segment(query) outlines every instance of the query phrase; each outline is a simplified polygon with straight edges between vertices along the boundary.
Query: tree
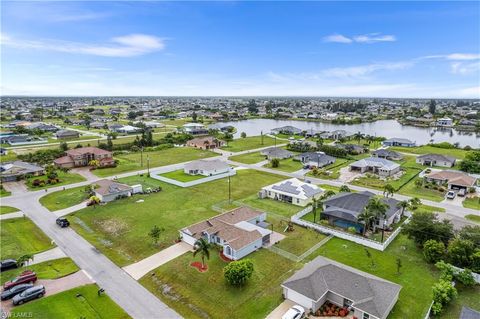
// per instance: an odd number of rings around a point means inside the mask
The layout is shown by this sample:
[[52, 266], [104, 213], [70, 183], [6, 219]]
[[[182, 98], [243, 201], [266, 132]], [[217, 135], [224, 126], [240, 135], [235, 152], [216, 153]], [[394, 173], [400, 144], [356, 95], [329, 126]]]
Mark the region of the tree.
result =
[[367, 257], [370, 261], [372, 269], [374, 266], [375, 268], [375, 263], [372, 256], [370, 252], [367, 248], [365, 248], [365, 252]]
[[270, 163], [272, 168], [278, 168], [280, 163], [279, 159], [278, 158], [275, 158], [271, 159]]
[[408, 201], [406, 200], [402, 201], [397, 204], [397, 207], [402, 209], [401, 211], [401, 215], [403, 216], [405, 211], [410, 205]]
[[317, 219], [316, 216], [318, 210], [319, 214], [318, 219], [321, 219], [321, 213], [323, 210], [323, 205], [322, 201], [315, 198], [313, 198], [311, 205], [312, 205], [313, 221], [315, 223]]
[[29, 262], [34, 260], [34, 255], [32, 254], [27, 254], [23, 255], [17, 259], [17, 264], [20, 266], [27, 266]]
[[99, 162], [98, 160], [92, 160], [90, 161], [89, 161], [88, 165], [94, 167], [94, 168], [98, 167], [100, 163]]
[[477, 174], [480, 173], [480, 151], [474, 151], [472, 152], [468, 152], [465, 157], [460, 163], [460, 169], [465, 172]]
[[192, 115], [192, 120], [193, 122], [197, 122], [197, 118], [198, 116], [196, 112], [193, 112]]
[[433, 115], [436, 113], [436, 102], [433, 98], [431, 101], [430, 99], [429, 106], [429, 113]]
[[253, 262], [249, 259], [244, 259], [240, 260], [231, 262], [224, 267], [223, 272], [224, 270], [224, 275], [226, 279], [231, 285], [236, 286], [240, 286], [245, 284], [248, 279], [252, 276], [254, 269]]
[[346, 185], [342, 185], [339, 189], [339, 192], [351, 192], [350, 188]]
[[151, 229], [148, 234], [152, 239], [154, 244], [156, 245], [158, 242], [161, 234], [164, 229], [159, 227], [156, 225], [154, 225]]
[[229, 132], [226, 132], [223, 137], [226, 141], [230, 141], [233, 140], [233, 134]]
[[100, 199], [96, 196], [91, 196], [89, 199], [90, 205], [94, 206], [94, 209], [96, 205], [100, 203]]
[[248, 135], [244, 132], [241, 133], [241, 138], [246, 138], [247, 136]]
[[476, 247], [480, 247], [480, 226], [476, 225], [472, 226], [473, 225], [469, 225], [465, 226], [459, 231], [458, 236], [459, 238], [472, 241]]
[[389, 195], [390, 195], [394, 196], [393, 195], [395, 192], [396, 191], [394, 187], [390, 184], [386, 184], [384, 187], [383, 194], [385, 197], [389, 197]]
[[403, 226], [403, 230], [408, 236], [414, 240], [416, 244], [422, 246], [427, 240], [432, 239], [443, 242], [446, 245], [454, 237], [453, 228], [453, 224], [448, 220], [439, 221], [437, 215], [431, 212], [416, 212], [411, 218], [409, 223]]
[[322, 194], [321, 198], [324, 199], [328, 198], [336, 194], [335, 193], [335, 192], [331, 190], [327, 190], [326, 192]]
[[364, 138], [364, 134], [363, 134], [359, 131], [360, 132], [355, 133], [353, 137], [353, 138], [357, 140], [358, 143], [360, 143], [361, 139]]
[[472, 261], [471, 257], [476, 251], [474, 243], [472, 241], [459, 238], [455, 238], [455, 239], [451, 241], [448, 245], [448, 249], [447, 249], [449, 261], [454, 265], [458, 267], [465, 268], [470, 268]]
[[[388, 205], [379, 198], [375, 197], [371, 197], [365, 208], [367, 210], [373, 213], [375, 221], [379, 221], [380, 219], [384, 219], [386, 218], [386, 214], [388, 207]], [[382, 228], [383, 230], [383, 225]]]
[[359, 214], [357, 218], [357, 219], [359, 222], [363, 222], [363, 236], [365, 236], [365, 234], [368, 230], [372, 221], [375, 217], [375, 214], [371, 211], [370, 211], [365, 208], [362, 213]]
[[443, 280], [448, 281], [452, 281], [453, 279], [454, 273], [454, 269], [452, 265], [448, 263], [447, 263], [442, 260], [442, 261], [435, 263], [435, 267], [440, 271], [440, 279]]
[[60, 150], [64, 151], [64, 152], [68, 150], [68, 144], [65, 142], [61, 142], [60, 145]]
[[439, 242], [435, 240], [431, 239], [425, 242], [423, 246], [423, 253], [426, 260], [430, 263], [435, 263], [443, 259], [445, 255], [445, 246], [443, 242]]
[[419, 198], [415, 197], [409, 200], [410, 204], [410, 207], [413, 209], [411, 210], [416, 210], [421, 204], [421, 200]]
[[433, 296], [433, 300], [432, 311], [434, 315], [439, 315], [442, 311], [444, 306], [457, 297], [458, 293], [454, 286], [449, 281], [441, 280], [434, 284], [432, 288]]
[[210, 255], [210, 251], [209, 250], [211, 246], [204, 238], [201, 238], [194, 243], [194, 248], [193, 257], [194, 257], [198, 254], [200, 254], [202, 261], [202, 268], [206, 268], [205, 259], [205, 258], [209, 259]]
[[459, 272], [456, 274], [455, 275], [455, 279], [462, 283], [463, 285], [468, 286], [473, 286], [477, 283], [476, 282], [470, 269], [464, 269], [464, 270]]
[[400, 258], [397, 258], [396, 260], [397, 274], [400, 274], [400, 270], [402, 266], [402, 262]]

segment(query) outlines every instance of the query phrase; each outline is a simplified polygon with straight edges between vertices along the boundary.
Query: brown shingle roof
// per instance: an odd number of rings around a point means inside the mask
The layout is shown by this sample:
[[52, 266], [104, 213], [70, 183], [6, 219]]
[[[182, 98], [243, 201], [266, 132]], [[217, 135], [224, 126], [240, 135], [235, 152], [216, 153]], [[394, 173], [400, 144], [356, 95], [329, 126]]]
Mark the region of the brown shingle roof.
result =
[[94, 183], [99, 186], [99, 187], [95, 189], [95, 193], [96, 192], [101, 195], [106, 195], [113, 194], [124, 191], [132, 189], [132, 187], [128, 185], [119, 183], [111, 180], [103, 179], [105, 180], [100, 180]]
[[68, 150], [67, 149], [66, 154], [72, 156], [76, 156], [91, 153], [97, 155], [111, 155], [112, 153], [108, 151], [95, 147], [83, 147], [81, 148], [74, 149]]
[[476, 178], [461, 172], [452, 171], [446, 170], [441, 171], [433, 172], [427, 175], [428, 178], [439, 180], [445, 180], [449, 182], [447, 183], [463, 186], [470, 187], [475, 185], [476, 179]]

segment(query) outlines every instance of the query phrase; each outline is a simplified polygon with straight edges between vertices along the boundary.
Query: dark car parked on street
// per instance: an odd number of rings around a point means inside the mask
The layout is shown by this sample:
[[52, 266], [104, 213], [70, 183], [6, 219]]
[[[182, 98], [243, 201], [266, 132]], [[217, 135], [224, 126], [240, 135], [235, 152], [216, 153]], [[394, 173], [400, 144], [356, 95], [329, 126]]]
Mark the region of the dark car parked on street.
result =
[[13, 269], [18, 267], [17, 261], [13, 259], [8, 259], [0, 261], [0, 272], [7, 271], [5, 270]]
[[56, 224], [63, 228], [68, 227], [70, 225], [69, 221], [65, 218], [63, 217], [61, 217], [56, 219]]
[[2, 292], [0, 295], [0, 298], [3, 302], [3, 300], [7, 300], [12, 298], [16, 295], [26, 290], [27, 289], [31, 288], [35, 285], [31, 284], [20, 284]]
[[37, 276], [35, 272], [28, 270], [23, 272], [20, 275], [9, 281], [5, 282], [3, 286], [5, 290], [6, 290], [18, 285], [28, 283], [33, 283], [37, 280]]
[[43, 285], [39, 285], [31, 288], [27, 289], [21, 293], [13, 297], [13, 305], [20, 305], [26, 302], [34, 299], [43, 297], [44, 296], [46, 291], [44, 286]]

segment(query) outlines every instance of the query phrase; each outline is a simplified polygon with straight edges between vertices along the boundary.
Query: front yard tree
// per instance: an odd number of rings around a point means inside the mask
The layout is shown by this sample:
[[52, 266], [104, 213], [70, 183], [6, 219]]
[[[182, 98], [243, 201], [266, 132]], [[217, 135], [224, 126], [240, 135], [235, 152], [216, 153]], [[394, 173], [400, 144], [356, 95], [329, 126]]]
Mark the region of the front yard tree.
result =
[[277, 168], [279, 167], [279, 163], [280, 163], [278, 158], [273, 158], [271, 161], [271, 167], [273, 168]]
[[244, 132], [241, 133], [241, 138], [246, 138], [247, 136], [248, 135]]
[[453, 224], [448, 220], [438, 220], [438, 216], [431, 212], [417, 212], [413, 214], [409, 223], [403, 226], [403, 228], [408, 237], [413, 239], [417, 245], [423, 246], [423, 245], [427, 240], [432, 239], [443, 242], [446, 245], [454, 237], [453, 228]]
[[411, 210], [415, 210], [422, 204], [420, 199], [416, 197], [409, 199], [410, 207], [413, 209]]
[[245, 284], [248, 279], [252, 276], [254, 269], [253, 262], [249, 259], [243, 259], [238, 261], [234, 261], [230, 263], [224, 267], [224, 275], [226, 279], [231, 285], [236, 286], [240, 286]]
[[472, 256], [478, 249], [476, 249], [474, 243], [469, 240], [465, 240], [457, 238], [449, 242], [447, 252], [448, 250], [448, 258], [450, 262], [454, 265], [458, 267], [465, 268], [470, 268], [472, 263]]
[[435, 240], [431, 239], [425, 242], [423, 246], [423, 253], [426, 260], [430, 263], [435, 263], [443, 259], [445, 255], [445, 246], [443, 242], [439, 242]]
[[342, 185], [339, 190], [339, 192], [351, 192], [350, 188], [346, 185]]
[[32, 254], [25, 254], [27, 255], [22, 255], [22, 256], [18, 258], [17, 263], [18, 265], [27, 267], [28, 263], [34, 259], [34, 255]]
[[156, 245], [158, 242], [161, 234], [163, 230], [163, 229], [159, 227], [156, 225], [154, 225], [151, 229], [148, 234], [152, 239], [154, 244]]
[[194, 257], [198, 254], [200, 254], [202, 261], [202, 268], [206, 268], [205, 259], [205, 258], [209, 259], [210, 255], [210, 251], [209, 250], [211, 245], [203, 238], [201, 238], [195, 242], [194, 247], [193, 257]]
[[402, 262], [400, 258], [397, 258], [396, 260], [397, 274], [400, 274], [400, 270], [402, 266]]
[[390, 184], [386, 184], [384, 187], [383, 194], [385, 197], [389, 197], [391, 195], [392, 195], [392, 197], [395, 192], [395, 188]]
[[408, 201], [406, 200], [402, 201], [397, 204], [397, 207], [402, 209], [401, 214], [403, 216], [405, 212], [405, 211], [410, 205]]

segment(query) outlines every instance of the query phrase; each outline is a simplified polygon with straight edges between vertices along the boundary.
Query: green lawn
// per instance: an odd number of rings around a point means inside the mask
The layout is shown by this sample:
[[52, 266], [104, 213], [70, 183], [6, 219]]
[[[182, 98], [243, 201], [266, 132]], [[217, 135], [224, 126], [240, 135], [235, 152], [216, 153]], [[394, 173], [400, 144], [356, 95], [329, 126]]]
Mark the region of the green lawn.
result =
[[352, 160], [340, 158], [337, 158], [335, 162], [335, 163], [326, 166], [322, 168], [317, 170], [317, 175], [314, 175], [312, 171], [306, 174], [309, 176], [316, 177], [323, 179], [329, 179], [334, 180], [339, 178], [340, 174], [340, 169], [347, 166], [356, 160]]
[[417, 197], [423, 199], [432, 200], [430, 201], [440, 202], [444, 200], [444, 193], [437, 190], [432, 189], [428, 189], [422, 186], [418, 188], [415, 184], [415, 180], [419, 178], [414, 178], [400, 189], [399, 194], [401, 194], [413, 197]]
[[404, 172], [402, 176], [396, 180], [390, 179], [392, 180], [383, 180], [379, 178], [374, 174], [370, 174], [370, 176], [364, 176], [354, 179], [351, 183], [355, 185], [372, 188], [380, 190], [384, 189], [385, 185], [389, 184], [393, 186], [397, 190], [402, 189], [406, 184], [417, 176], [421, 171], [420, 169], [408, 167], [403, 167]]
[[[377, 251], [373, 249], [368, 249], [375, 263], [373, 268], [369, 259], [366, 255], [364, 246], [356, 244], [352, 242], [336, 238], [330, 240], [313, 254], [308, 259], [312, 259], [319, 255], [329, 258], [399, 284], [403, 287], [400, 293], [399, 299], [389, 316], [388, 319], [405, 318], [423, 318], [429, 308], [432, 298], [431, 287], [436, 280], [438, 275], [434, 267], [425, 262], [422, 252], [416, 247], [414, 243], [401, 233], [388, 247], [384, 252]], [[401, 273], [397, 275], [396, 262], [399, 257], [402, 263]]]
[[469, 214], [465, 216], [466, 219], [479, 223], [480, 223], [480, 216], [478, 215]]
[[248, 153], [240, 155], [229, 157], [230, 160], [246, 164], [254, 164], [266, 160], [265, 156], [260, 154], [262, 153], [260, 152], [251, 152], [253, 153]]
[[[275, 139], [264, 135], [263, 138], [263, 145], [261, 136], [254, 136], [242, 138], [235, 139], [229, 142], [227, 146], [221, 148], [227, 151], [236, 152], [243, 151], [252, 149], [256, 149], [269, 146], [275, 146]], [[281, 140], [277, 140], [277, 145], [281, 144], [285, 144], [286, 141]]]
[[17, 276], [26, 269], [34, 271], [37, 275], [39, 279], [55, 279], [63, 277], [73, 273], [79, 270], [76, 264], [69, 258], [62, 258], [53, 260], [40, 263], [25, 267], [14, 269], [4, 272], [0, 273], [0, 282], [2, 285], [7, 281]]
[[457, 287], [458, 296], [455, 300], [446, 307], [442, 313], [438, 318], [444, 319], [459, 318], [461, 312], [462, 306], [466, 306], [476, 310], [480, 312], [480, 284], [473, 287], [466, 287], [458, 283], [457, 282], [456, 289]]
[[114, 168], [97, 169], [92, 172], [99, 177], [104, 177], [137, 170], [147, 169], [147, 157], [149, 157], [150, 163], [150, 168], [162, 166], [199, 159], [211, 157], [219, 155], [212, 152], [186, 147], [181, 148], [171, 148], [159, 151], [143, 152], [143, 167], [141, 164], [141, 152], [115, 156], [115, 159], [119, 160], [119, 164]]
[[264, 167], [270, 168], [286, 172], [294, 172], [302, 169], [303, 168], [303, 164], [299, 161], [293, 160], [293, 158], [288, 158], [290, 159], [283, 159], [279, 161], [279, 166], [275, 168], [271, 167], [270, 163], [265, 164]]
[[85, 186], [82, 186], [73, 188], [54, 192], [40, 198], [40, 203], [44, 206], [51, 211], [61, 210], [78, 204], [88, 199], [88, 195], [85, 192]]
[[422, 204], [413, 212], [427, 212], [442, 213], [446, 212], [446, 209], [440, 207], [436, 207], [423, 204]]
[[126, 319], [131, 317], [125, 312], [105, 294], [98, 296], [97, 292], [99, 288], [96, 284], [91, 284], [82, 286], [33, 301], [23, 305], [15, 307], [11, 312], [12, 317], [19, 317], [23, 314], [33, 314], [28, 318], [41, 319], [60, 318], [67, 319], [90, 318], [100, 319], [105, 318]]
[[183, 168], [179, 170], [173, 171], [161, 174], [158, 174], [161, 176], [182, 182], [188, 182], [204, 178], [207, 176], [199, 175], [193, 175], [185, 174]]
[[464, 207], [474, 209], [480, 210], [480, 197], [472, 197], [468, 198], [465, 198], [465, 199], [462, 204]]
[[7, 154], [5, 155], [0, 156], [0, 162], [6, 162], [13, 161], [17, 160], [17, 154], [15, 152], [11, 151], [7, 151]]
[[296, 266], [293, 262], [266, 249], [262, 249], [247, 256], [254, 264], [254, 272], [246, 285], [242, 287], [232, 287], [225, 280], [223, 274], [223, 267], [227, 264], [220, 259], [216, 250], [212, 248], [210, 259], [206, 262], [209, 268], [207, 272], [201, 273], [190, 266], [190, 262], [200, 260], [199, 256], [194, 259], [191, 253], [185, 254], [156, 269], [153, 275], [149, 274], [140, 279], [140, 283], [185, 318], [210, 318], [215, 319], [232, 318], [243, 318], [256, 319], [264, 318], [277, 306], [282, 302], [282, 291], [280, 284], [292, 274], [291, 270]]
[[14, 218], [0, 221], [0, 241], [1, 245], [0, 256], [1, 259], [12, 258], [17, 258], [26, 254], [35, 254], [49, 249], [55, 246], [51, 244], [51, 240], [28, 218]]
[[[224, 179], [217, 180], [187, 188], [178, 187], [149, 178], [136, 176], [119, 180], [128, 183], [138, 183], [139, 180], [144, 179], [149, 183], [163, 187], [162, 191], [158, 193], [139, 195], [111, 202], [106, 205], [97, 207], [87, 207], [73, 214], [69, 219], [73, 228], [116, 263], [123, 266], [145, 258], [172, 244], [178, 237], [178, 230], [187, 226], [218, 214], [211, 207], [215, 204], [228, 199], [228, 181]], [[272, 174], [264, 173], [253, 170], [240, 170], [231, 179], [232, 200], [239, 200], [255, 194], [262, 187], [280, 181], [282, 177]], [[158, 244], [155, 246], [147, 234], [154, 225], [164, 228]], [[144, 202], [136, 202], [142, 198]]]
[[85, 178], [78, 174], [70, 173], [66, 173], [60, 170], [57, 170], [58, 177], [60, 180], [60, 182], [55, 184], [46, 184], [43, 186], [39, 187], [35, 187], [32, 185], [33, 181], [37, 179], [46, 183], [48, 179], [46, 175], [41, 176], [37, 176], [31, 177], [26, 180], [26, 186], [31, 190], [37, 190], [67, 185], [80, 182], [85, 181]]
[[445, 155], [452, 156], [458, 159], [463, 159], [468, 152], [462, 149], [448, 149], [435, 147], [427, 145], [422, 146], [414, 147], [389, 147], [390, 150], [406, 153], [417, 154], [426, 154], [433, 153]]
[[0, 215], [2, 214], [6, 214], [15, 212], [20, 211], [17, 208], [8, 206], [0, 206]]
[[273, 199], [268, 198], [260, 199], [257, 194], [253, 194], [249, 196], [242, 199], [238, 200], [238, 202], [257, 209], [262, 211], [271, 212], [288, 218], [303, 209], [303, 207], [283, 202], [277, 201]]
[[3, 188], [3, 185], [0, 189], [0, 197], [6, 197], [11, 195], [11, 192], [8, 191]]

